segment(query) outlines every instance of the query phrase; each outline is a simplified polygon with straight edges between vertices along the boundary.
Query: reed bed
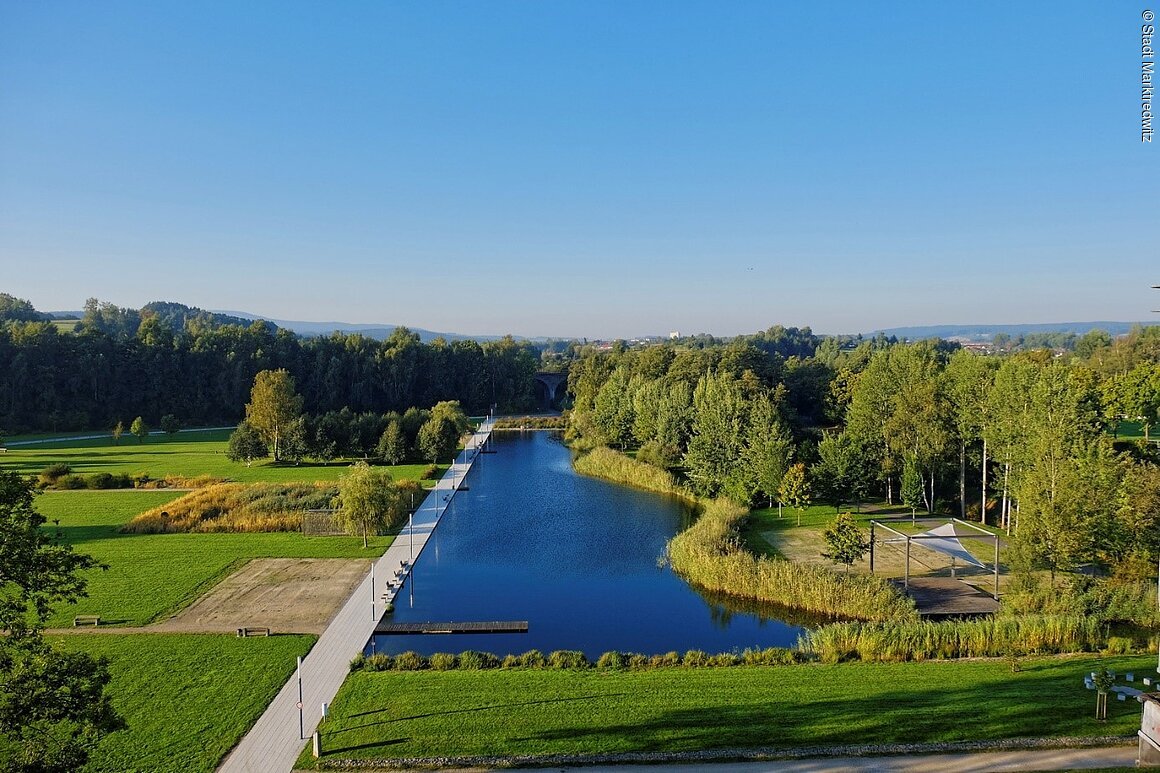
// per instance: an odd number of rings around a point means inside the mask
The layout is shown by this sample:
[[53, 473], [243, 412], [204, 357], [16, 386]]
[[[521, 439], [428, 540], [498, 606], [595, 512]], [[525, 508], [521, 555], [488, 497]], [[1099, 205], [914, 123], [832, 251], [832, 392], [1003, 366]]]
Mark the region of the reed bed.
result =
[[167, 504], [141, 513], [123, 527], [121, 531], [131, 533], [256, 532], [298, 531], [301, 527], [303, 511], [328, 508], [337, 491], [335, 485], [294, 483], [288, 484], [256, 484], [220, 483], [201, 488]]
[[695, 502], [695, 498], [684, 486], [680, 485], [674, 475], [668, 471], [637, 460], [601, 445], [579, 456], [573, 462], [574, 469], [581, 474], [604, 479], [617, 483], [655, 492], [677, 496]]
[[925, 621], [874, 623], [836, 623], [810, 631], [799, 642], [799, 649], [826, 663], [854, 660], [892, 662], [979, 657], [1021, 656], [1096, 651], [1106, 644], [1106, 629], [1100, 620], [1088, 617], [1056, 615], [1026, 615], [964, 621]]
[[782, 559], [756, 556], [744, 549], [737, 529], [748, 511], [727, 499], [707, 503], [701, 516], [691, 527], [675, 537], [668, 543], [668, 556], [673, 568], [690, 582], [706, 589], [738, 597], [759, 600], [828, 617], [870, 621], [910, 621], [918, 619], [913, 603], [885, 580], [876, 577], [839, 574], [822, 567], [792, 563]]

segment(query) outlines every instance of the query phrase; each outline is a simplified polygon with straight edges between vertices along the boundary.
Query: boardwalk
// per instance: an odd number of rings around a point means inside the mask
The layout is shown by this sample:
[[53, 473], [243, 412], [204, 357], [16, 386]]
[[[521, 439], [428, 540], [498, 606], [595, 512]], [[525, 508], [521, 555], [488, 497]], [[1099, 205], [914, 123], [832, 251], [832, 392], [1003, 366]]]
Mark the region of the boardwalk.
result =
[[[938, 619], [950, 617], [969, 617], [993, 614], [998, 610], [999, 602], [992, 596], [966, 583], [956, 579], [935, 577], [910, 577], [906, 592], [914, 599], [919, 614], [926, 618]], [[901, 589], [902, 583], [894, 579], [895, 584]]]
[[473, 435], [448, 472], [428, 495], [413, 517], [413, 535], [405, 527], [383, 556], [374, 563], [374, 587], [369, 572], [337, 613], [303, 662], [302, 671], [302, 732], [300, 737], [297, 674], [293, 674], [253, 727], [226, 758], [218, 770], [225, 772], [284, 772], [292, 770], [295, 761], [321, 719], [322, 704], [331, 702], [348, 673], [350, 660], [360, 652], [373, 633], [384, 610], [383, 589], [396, 578], [396, 570], [404, 574], [409, 570], [413, 538], [413, 556], [417, 558], [454, 494], [459, 488], [491, 430], [493, 421], [489, 420]]

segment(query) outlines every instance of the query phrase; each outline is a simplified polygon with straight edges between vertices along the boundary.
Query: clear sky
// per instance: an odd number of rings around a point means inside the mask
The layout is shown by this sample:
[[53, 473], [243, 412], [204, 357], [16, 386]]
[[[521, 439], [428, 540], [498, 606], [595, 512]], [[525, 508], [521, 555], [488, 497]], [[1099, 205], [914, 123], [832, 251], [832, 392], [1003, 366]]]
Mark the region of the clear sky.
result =
[[393, 323], [457, 333], [613, 337], [681, 331], [728, 335], [783, 324], [847, 333], [906, 324], [1149, 319], [1160, 285], [1160, 148], [1140, 142], [1141, 15], [1153, 0], [1137, 2], [521, 2], [35, 2], [0, 0], [0, 288], [45, 310], [78, 309], [90, 295], [134, 308], [155, 299], [290, 319]]

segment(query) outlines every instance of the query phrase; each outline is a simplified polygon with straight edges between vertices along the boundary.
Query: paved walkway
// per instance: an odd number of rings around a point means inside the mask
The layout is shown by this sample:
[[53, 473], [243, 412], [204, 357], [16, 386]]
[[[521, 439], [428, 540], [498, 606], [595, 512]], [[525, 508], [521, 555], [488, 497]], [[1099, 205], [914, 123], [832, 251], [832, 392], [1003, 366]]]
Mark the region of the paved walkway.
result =
[[321, 720], [322, 704], [331, 702], [348, 673], [350, 660], [363, 650], [384, 610], [382, 595], [388, 583], [413, 555], [417, 559], [435, 526], [476, 459], [479, 449], [489, 436], [494, 420], [489, 420], [473, 435], [447, 472], [428, 495], [413, 517], [413, 529], [403, 528], [383, 556], [373, 564], [374, 584], [369, 572], [337, 613], [303, 662], [301, 671], [302, 709], [300, 734], [299, 685], [297, 672], [290, 678], [253, 727], [226, 758], [218, 770], [225, 772], [284, 772], [292, 770], [294, 763]]
[[[1135, 767], [1137, 746], [1126, 746], [1093, 748], [886, 756], [880, 757], [856, 757], [727, 763], [675, 764], [647, 765], [648, 773], [942, 773], [950, 771], [957, 773], [1001, 773], [1011, 771], [1058, 771], [1126, 767]], [[583, 773], [630, 773], [638, 768], [629, 769], [624, 766], [594, 766], [582, 768], [566, 767], [550, 768], [556, 771], [577, 771]]]

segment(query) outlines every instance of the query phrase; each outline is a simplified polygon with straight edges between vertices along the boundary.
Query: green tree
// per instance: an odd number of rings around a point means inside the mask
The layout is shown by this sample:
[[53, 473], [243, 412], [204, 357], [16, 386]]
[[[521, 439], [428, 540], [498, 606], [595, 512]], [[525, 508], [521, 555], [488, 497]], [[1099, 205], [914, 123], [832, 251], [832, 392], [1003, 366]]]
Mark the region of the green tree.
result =
[[295, 393], [294, 380], [286, 369], [262, 371], [256, 374], [251, 392], [250, 401], [246, 406], [246, 421], [257, 431], [272, 450], [275, 463], [281, 461], [284, 437], [291, 426], [301, 415], [303, 398]]
[[362, 461], [352, 465], [350, 472], [339, 479], [334, 518], [348, 533], [362, 535], [365, 549], [368, 545], [368, 533], [390, 527], [400, 520], [406, 509], [398, 487], [386, 470], [373, 468]]
[[693, 394], [694, 416], [685, 461], [689, 477], [696, 491], [706, 497], [725, 493], [730, 477], [736, 474], [742, 450], [743, 429], [746, 418], [746, 406], [737, 383], [728, 373], [717, 373], [701, 377]]
[[763, 493], [771, 506], [789, 466], [793, 451], [792, 438], [781, 423], [777, 412], [770, 399], [763, 395], [756, 399], [751, 406], [745, 447], [742, 453], [742, 465], [747, 477], [747, 488]]
[[423, 457], [433, 464], [437, 463], [440, 459], [449, 457], [454, 451], [457, 445], [458, 435], [454, 424], [447, 417], [432, 415], [419, 430], [417, 441], [418, 448]]
[[860, 502], [866, 492], [870, 474], [866, 464], [867, 460], [858, 444], [846, 433], [832, 433], [825, 433], [822, 440], [818, 445], [818, 460], [811, 472], [811, 477], [816, 483], [820, 494], [834, 504], [836, 513], [844, 503]]
[[181, 424], [175, 415], [170, 413], [162, 416], [160, 423], [160, 428], [167, 434], [172, 436], [178, 433], [181, 428]]
[[124, 427], [123, 422], [117, 421], [111, 431], [111, 436], [115, 445], [119, 445], [119, 442], [124, 432]]
[[393, 420], [388, 423], [379, 440], [377, 447], [377, 453], [387, 464], [394, 465], [401, 464], [407, 456], [407, 444], [399, 420]]
[[789, 467], [779, 484], [778, 491], [779, 500], [788, 506], [797, 510], [797, 525], [801, 526], [801, 513], [809, 506], [811, 499], [810, 483], [805, 464], [800, 462]]
[[137, 437], [141, 444], [148, 436], [150, 431], [148, 426], [140, 415], [133, 420], [130, 427], [130, 433]]
[[64, 653], [43, 640], [42, 628], [54, 605], [84, 597], [86, 583], [81, 572], [98, 567], [97, 562], [60, 541], [60, 534], [42, 528], [46, 519], [34, 509], [31, 483], [15, 474], [0, 471], [0, 627], [8, 633], [0, 638], [0, 769], [7, 771], [69, 771], [79, 769], [104, 735], [124, 726], [104, 692], [110, 678], [107, 661], [81, 653]]
[[230, 461], [243, 462], [249, 467], [253, 460], [269, 456], [269, 450], [261, 436], [248, 422], [242, 421], [230, 436], [227, 446], [226, 455]]
[[924, 504], [924, 488], [921, 474], [915, 461], [908, 457], [904, 462], [900, 489], [902, 502], [912, 510], [912, 522], [914, 521], [916, 509]]
[[851, 565], [862, 558], [869, 549], [869, 541], [865, 539], [861, 530], [853, 518], [849, 513], [840, 513], [836, 518], [832, 525], [823, 531], [823, 539], [827, 548], [821, 555], [837, 564], [845, 564], [847, 574]]

